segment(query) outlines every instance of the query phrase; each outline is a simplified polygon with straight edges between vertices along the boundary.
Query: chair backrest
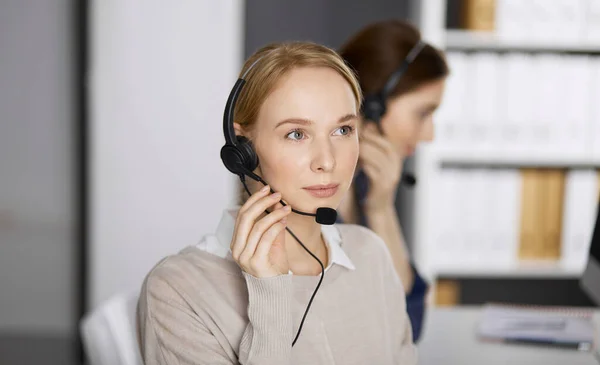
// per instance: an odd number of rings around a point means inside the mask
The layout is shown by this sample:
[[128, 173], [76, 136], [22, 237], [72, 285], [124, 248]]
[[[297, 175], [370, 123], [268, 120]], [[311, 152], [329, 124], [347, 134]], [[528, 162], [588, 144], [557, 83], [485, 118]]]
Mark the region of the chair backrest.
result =
[[89, 365], [143, 365], [139, 349], [136, 332], [136, 311], [139, 292], [118, 294], [109, 299], [84, 317], [80, 324], [82, 338]]

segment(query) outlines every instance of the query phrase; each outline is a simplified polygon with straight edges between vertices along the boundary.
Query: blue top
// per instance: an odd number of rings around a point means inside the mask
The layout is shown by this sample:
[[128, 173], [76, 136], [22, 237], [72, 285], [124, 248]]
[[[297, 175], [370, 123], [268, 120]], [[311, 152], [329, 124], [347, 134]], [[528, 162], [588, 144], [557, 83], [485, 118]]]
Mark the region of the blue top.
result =
[[[407, 311], [409, 316], [412, 328], [414, 341], [417, 342], [420, 337], [424, 317], [425, 305], [425, 296], [428, 288], [428, 284], [424, 280], [419, 274], [412, 262], [411, 266], [414, 276], [414, 283], [411, 291], [406, 296]], [[363, 206], [366, 198], [369, 187], [369, 179], [363, 171], [359, 170], [354, 180], [355, 192], [357, 200], [359, 213], [359, 224], [368, 228], [368, 223], [364, 214]], [[338, 222], [341, 223], [343, 222], [338, 214]]]

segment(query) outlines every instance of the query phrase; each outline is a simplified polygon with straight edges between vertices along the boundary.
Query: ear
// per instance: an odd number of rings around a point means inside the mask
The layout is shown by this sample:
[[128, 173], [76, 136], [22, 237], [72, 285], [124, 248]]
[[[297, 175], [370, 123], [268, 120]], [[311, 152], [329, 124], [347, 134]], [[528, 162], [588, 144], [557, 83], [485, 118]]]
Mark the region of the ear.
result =
[[245, 132], [243, 126], [238, 123], [233, 123], [235, 134], [237, 136], [242, 136], [247, 137], [247, 133]]

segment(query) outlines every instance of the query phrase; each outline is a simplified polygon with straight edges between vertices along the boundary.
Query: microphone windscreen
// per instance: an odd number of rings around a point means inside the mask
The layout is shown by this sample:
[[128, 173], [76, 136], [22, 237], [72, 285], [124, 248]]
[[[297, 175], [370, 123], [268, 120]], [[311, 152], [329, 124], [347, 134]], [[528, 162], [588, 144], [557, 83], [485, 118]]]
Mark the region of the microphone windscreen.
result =
[[316, 213], [316, 222], [320, 224], [327, 225], [332, 225], [336, 222], [337, 218], [337, 212], [335, 209], [326, 207], [318, 207]]
[[401, 179], [403, 183], [411, 187], [415, 185], [416, 183], [416, 178], [414, 175], [407, 173], [406, 173], [402, 175], [402, 179]]

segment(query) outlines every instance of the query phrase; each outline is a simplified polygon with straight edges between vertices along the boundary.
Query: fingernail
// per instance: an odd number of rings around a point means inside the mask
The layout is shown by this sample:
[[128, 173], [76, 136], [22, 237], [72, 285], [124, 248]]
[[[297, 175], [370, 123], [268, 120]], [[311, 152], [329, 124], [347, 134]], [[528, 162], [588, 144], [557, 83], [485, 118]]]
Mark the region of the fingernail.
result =
[[263, 191], [263, 193], [268, 191], [269, 190], [269, 186], [268, 185], [264, 186], [261, 190], [262, 193]]
[[281, 223], [286, 224], [287, 222], [287, 217], [286, 219], [285, 217], [281, 219]]
[[288, 205], [287, 204], [284, 208], [283, 206], [283, 210], [286, 211], [290, 211], [291, 209], [292, 208]]
[[274, 198], [278, 198], [277, 199], [281, 197], [281, 194], [279, 192], [275, 192], [277, 193], [273, 193], [271, 196]]

